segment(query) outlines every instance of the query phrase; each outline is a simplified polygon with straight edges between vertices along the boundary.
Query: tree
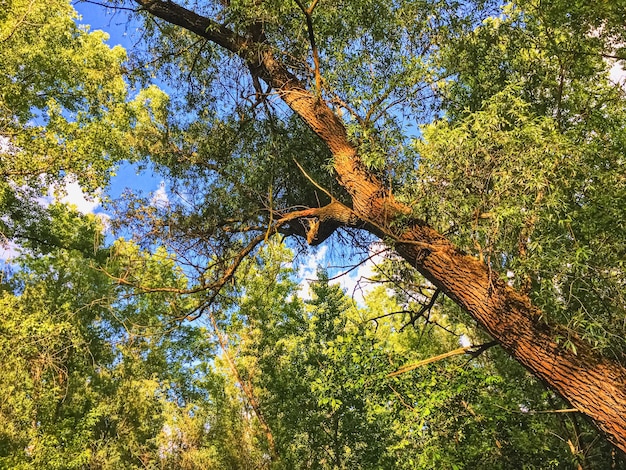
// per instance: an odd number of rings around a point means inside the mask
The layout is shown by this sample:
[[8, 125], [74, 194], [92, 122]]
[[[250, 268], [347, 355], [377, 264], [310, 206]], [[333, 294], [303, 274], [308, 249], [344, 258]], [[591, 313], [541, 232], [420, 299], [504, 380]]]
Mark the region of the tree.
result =
[[[151, 256], [132, 243], [119, 240], [110, 248], [100, 244], [102, 226], [94, 216], [84, 216], [60, 204], [50, 206], [50, 223], [56, 226], [58, 246], [24, 246], [15, 275], [3, 282], [0, 294], [0, 389], [5, 398], [0, 406], [0, 468], [145, 468], [150, 466], [162, 468], [198, 468], [217, 458], [197, 447], [207, 421], [206, 414], [196, 410], [208, 410], [207, 389], [219, 387], [220, 381], [209, 374], [200, 374], [199, 368], [213, 358], [214, 348], [202, 330], [189, 326], [171, 327], [180, 301], [171, 294], [138, 296], [112, 280], [103, 270], [120, 275], [131, 264], [141, 264], [146, 282], [185, 281], [171, 259], [161, 251]], [[191, 459], [196, 466], [184, 466]]]
[[[93, 189], [104, 182], [113, 162], [146, 154], [184, 190], [176, 205], [140, 208], [131, 201], [126, 212], [157, 241], [176, 251], [193, 280], [168, 276], [144, 277], [139, 270], [149, 268], [150, 262], [130, 263], [125, 271], [110, 270], [120, 283], [154, 295], [187, 294], [181, 308], [192, 316], [218, 306], [223, 291], [243, 260], [275, 233], [300, 237], [313, 246], [322, 243], [343, 226], [381, 238], [434, 285], [433, 302], [441, 292], [457, 303], [517, 360], [595, 422], [614, 444], [624, 450], [624, 222], [624, 91], [608, 83], [606, 59], [620, 59], [624, 10], [553, 3], [549, 8], [526, 0], [504, 6], [479, 1], [466, 8], [456, 2], [382, 2], [372, 0], [334, 4], [238, 1], [184, 7], [171, 2], [138, 2], [138, 16], [146, 19], [147, 50], [138, 52], [137, 63], [149, 57], [156, 69], [144, 74], [145, 67], [135, 69], [137, 79], [187, 80], [187, 89], [172, 88], [172, 100], [150, 87], [130, 103], [122, 76], [122, 52], [102, 45], [103, 35], [76, 28], [67, 2], [57, 2], [45, 7], [15, 0], [2, 14], [2, 161], [2, 234], [51, 249], [68, 227], [47, 219], [24, 190], [24, 182], [44, 192], [49, 183], [72, 171]], [[416, 136], [408, 117], [428, 126]]]
[[[481, 332], [465, 329], [448, 304], [433, 306], [426, 319], [413, 316], [423, 307], [415, 301], [406, 302], [407, 286], [393, 299], [382, 286], [368, 294], [360, 308], [336, 285], [331, 284], [326, 270], [318, 271], [318, 279], [310, 281], [311, 299], [299, 300], [289, 264], [292, 254], [273, 242], [242, 264], [234, 289], [230, 286], [222, 293], [230, 297], [228, 312], [216, 310], [211, 320], [219, 332], [224, 367], [216, 367], [249, 410], [227, 428], [238, 430], [243, 439], [241, 455], [247, 455], [248, 443], [268, 458], [256, 460], [258, 466], [277, 468], [475, 468], [479, 465], [505, 469], [523, 465], [527, 468], [607, 468], [612, 449], [554, 395], [498, 349], [484, 345], [458, 349], [459, 332], [472, 335], [476, 345], [482, 338]], [[218, 439], [206, 443], [217, 447], [219, 455], [231, 455], [232, 441]], [[614, 456], [612, 467], [621, 468]]]
[[134, 160], [142, 156], [141, 137], [154, 131], [165, 96], [157, 87], [133, 90], [132, 96], [122, 68], [127, 55], [121, 46], [110, 48], [106, 43], [108, 35], [101, 31], [92, 32], [76, 24], [77, 14], [67, 0], [55, 0], [47, 3], [19, 0], [4, 1], [0, 19], [0, 162], [0, 243], [19, 242], [35, 238], [54, 247], [56, 234], [42, 233], [36, 222], [45, 215], [37, 199], [51, 192], [63, 193], [65, 184], [75, 179], [89, 196], [94, 197], [105, 187], [118, 161]]
[[[619, 448], [626, 451], [626, 372], [623, 361], [624, 265], [624, 107], [623, 90], [608, 83], [606, 57], [622, 58], [614, 45], [623, 40], [623, 10], [555, 3], [549, 7], [528, 0], [499, 7], [499, 3], [417, 2], [299, 2], [246, 1], [178, 3], [139, 0], [129, 5], [145, 23], [146, 51], [161, 71], [161, 79], [187, 80], [186, 93], [174, 94], [167, 128], [151, 142], [151, 158], [181, 183], [193, 181], [185, 196], [186, 203], [154, 219], [174, 249], [210, 253], [212, 260], [191, 290], [206, 289], [206, 303], [213, 302], [245, 256], [276, 231], [305, 238], [312, 246], [324, 242], [338, 227], [359, 229], [385, 241], [441, 292], [454, 301], [517, 361], [583, 413]], [[412, 140], [410, 133], [413, 121], [433, 124]], [[514, 273], [514, 282], [507, 282], [506, 272]]]

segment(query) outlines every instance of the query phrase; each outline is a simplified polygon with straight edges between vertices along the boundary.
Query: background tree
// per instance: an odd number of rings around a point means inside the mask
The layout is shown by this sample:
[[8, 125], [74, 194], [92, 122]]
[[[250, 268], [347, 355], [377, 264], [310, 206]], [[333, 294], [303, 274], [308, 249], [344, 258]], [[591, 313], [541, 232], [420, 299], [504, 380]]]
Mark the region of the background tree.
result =
[[[249, 431], [259, 439], [256, 445], [268, 455], [268, 430], [274, 445], [273, 466], [281, 468], [473, 468], [480, 464], [503, 469], [524, 465], [528, 468], [622, 468], [610, 445], [598, 439], [596, 432], [562, 401], [497, 348], [480, 347], [482, 332], [464, 327], [451, 301], [432, 308], [427, 319], [416, 314], [423, 309], [407, 282], [393, 299], [382, 286], [366, 296], [364, 307], [359, 307], [336, 285], [329, 284], [327, 271], [318, 271], [318, 279], [310, 281], [311, 298], [303, 303], [294, 295], [298, 288], [291, 278], [289, 264], [292, 254], [272, 243], [254, 259], [244, 263], [237, 278], [237, 288], [227, 317], [215, 310], [228, 366], [222, 369], [226, 380], [238, 384], [238, 394], [250, 408]], [[478, 347], [458, 348], [460, 334], [472, 335]], [[230, 451], [227, 443], [221, 443], [226, 454]], [[386, 274], [398, 272], [390, 266]]]
[[150, 255], [131, 243], [119, 241], [107, 249], [97, 242], [102, 228], [94, 216], [85, 217], [61, 205], [50, 207], [52, 224], [67, 229], [57, 248], [23, 247], [19, 268], [2, 287], [0, 326], [1, 365], [0, 386], [4, 399], [0, 408], [0, 466], [4, 468], [144, 468], [152, 466], [178, 468], [183, 451], [194, 458], [196, 467], [210, 461], [210, 453], [197, 449], [193, 440], [194, 425], [204, 432], [205, 414], [198, 412], [197, 423], [192, 417], [195, 411], [206, 407], [211, 375], [200, 375], [196, 367], [212, 359], [213, 343], [199, 329], [188, 326], [171, 328], [181, 301], [170, 294], [138, 296], [103, 273], [104, 269], [120, 274], [131, 264], [142, 264], [145, 279], [162, 284], [167, 281], [184, 282], [182, 274], [175, 269], [173, 260], [162, 252]]
[[127, 59], [126, 52], [119, 46], [111, 48], [105, 42], [109, 36], [101, 31], [90, 32], [87, 27], [76, 25], [77, 15], [67, 0], [55, 0], [47, 3], [19, 0], [3, 1], [0, 17], [0, 176], [0, 235], [2, 243], [36, 237], [54, 244], [54, 234], [38, 234], [37, 220], [44, 216], [35, 200], [52, 190], [63, 193], [67, 182], [78, 181], [85, 192], [93, 197], [105, 187], [117, 163], [122, 160], [133, 160], [142, 154], [138, 139], [154, 131], [159, 109], [165, 97], [156, 87], [130, 92], [123, 65]]

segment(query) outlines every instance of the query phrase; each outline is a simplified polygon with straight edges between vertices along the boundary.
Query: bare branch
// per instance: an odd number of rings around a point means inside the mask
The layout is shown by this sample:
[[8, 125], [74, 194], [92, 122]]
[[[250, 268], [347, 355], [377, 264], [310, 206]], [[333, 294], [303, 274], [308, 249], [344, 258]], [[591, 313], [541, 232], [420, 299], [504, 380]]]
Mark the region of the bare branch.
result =
[[580, 413], [580, 410], [573, 408], [564, 409], [544, 410], [516, 410], [503, 407], [499, 405], [494, 404], [499, 408], [509, 413], [534, 415], [537, 414], [548, 414], [571, 413]]
[[363, 259], [359, 262], [353, 265], [347, 270], [335, 276], [328, 279], [330, 281], [336, 280], [337, 279], [348, 274], [350, 272], [358, 268], [364, 264], [366, 262], [381, 254], [386, 252], [390, 250], [386, 247], [385, 249], [378, 251]]
[[[94, 5], [103, 7], [108, 9], [112, 7], [112, 5], [107, 3], [100, 2], [93, 0], [80, 0], [80, 3], [86, 3]], [[136, 9], [120, 6], [122, 5], [115, 5], [114, 8], [118, 11], [127, 11], [135, 13], [141, 9]]]
[[[424, 317], [427, 313], [430, 317], [430, 312], [435, 304], [438, 298], [441, 293], [441, 289], [437, 289], [431, 297], [430, 301], [419, 310], [415, 316], [412, 315], [410, 320], [406, 324], [401, 327], [399, 331], [403, 331], [410, 323], [414, 328], [417, 318]], [[427, 317], [427, 322], [429, 321]]]
[[451, 357], [459, 355], [463, 355], [467, 353], [473, 346], [466, 346], [468, 347], [463, 347], [432, 357], [419, 361], [415, 363], [404, 366], [394, 372], [390, 373], [385, 376], [389, 378], [397, 376], [415, 369], [425, 365], [445, 359]]
[[377, 322], [377, 320], [391, 316], [401, 314], [407, 314], [411, 315], [415, 313], [414, 311], [410, 310], [401, 310], [392, 312], [380, 315], [369, 319], [367, 320]]
[[194, 294], [205, 291], [214, 291], [205, 304], [210, 304], [217, 296], [221, 290], [232, 278], [243, 260], [261, 243], [267, 240], [268, 235], [272, 235], [278, 232], [281, 226], [296, 219], [310, 217], [319, 217], [323, 218], [327, 207], [322, 207], [295, 211], [287, 214], [270, 226], [260, 234], [255, 237], [242, 249], [233, 257], [229, 265], [220, 278], [211, 283], [203, 284], [190, 288], [166, 287], [155, 287], [143, 286], [127, 278], [132, 271], [128, 270], [121, 276], [116, 276], [107, 271], [103, 268], [96, 268], [108, 277], [120, 285], [125, 285], [144, 293], [171, 293], [179, 295], [187, 295]]

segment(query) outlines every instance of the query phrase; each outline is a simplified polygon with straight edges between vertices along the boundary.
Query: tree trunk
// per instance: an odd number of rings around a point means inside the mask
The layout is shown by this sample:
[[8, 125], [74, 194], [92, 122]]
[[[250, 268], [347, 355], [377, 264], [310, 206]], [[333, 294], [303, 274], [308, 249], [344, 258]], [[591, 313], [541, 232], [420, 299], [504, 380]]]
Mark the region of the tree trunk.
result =
[[[486, 265], [472, 257], [464, 255], [452, 247], [433, 251], [410, 244], [399, 244], [396, 251], [412, 264], [428, 279], [473, 317], [505, 350], [528, 370], [560, 395], [574, 407], [589, 417], [614, 445], [626, 452], [626, 370], [622, 365], [598, 354], [585, 343], [570, 335], [559, 326], [548, 325], [541, 320], [541, 312], [533, 306], [527, 296], [520, 294], [500, 280], [491, 276]], [[575, 347], [576, 351], [555, 343], [557, 338], [568, 338]], [[424, 238], [411, 236], [411, 231], [404, 236], [410, 240]]]
[[[274, 58], [270, 49], [252, 38], [238, 35], [212, 20], [170, 2], [155, 0], [135, 0], [152, 14], [195, 33], [240, 56], [248, 65], [255, 77], [268, 83], [294, 112], [299, 115], [326, 144], [332, 153], [338, 180], [352, 198], [352, 211], [362, 222], [364, 227], [378, 236], [396, 241], [396, 251], [431, 282], [472, 316], [508, 353], [580, 411], [588, 416], [613, 444], [626, 452], [626, 370], [624, 366], [600, 355], [579, 339], [572, 337], [559, 326], [548, 325], [541, 320], [541, 312], [532, 305], [528, 296], [516, 291], [491, 274], [488, 266], [472, 257], [465, 255], [442, 235], [426, 225], [418, 223], [401, 233], [391, 228], [393, 219], [412, 213], [410, 209], [400, 204], [378, 179], [366, 171], [354, 146], [349, 142], [343, 123], [321, 99], [309, 90], [282, 64]], [[556, 338], [568, 338], [577, 351], [557, 345]]]

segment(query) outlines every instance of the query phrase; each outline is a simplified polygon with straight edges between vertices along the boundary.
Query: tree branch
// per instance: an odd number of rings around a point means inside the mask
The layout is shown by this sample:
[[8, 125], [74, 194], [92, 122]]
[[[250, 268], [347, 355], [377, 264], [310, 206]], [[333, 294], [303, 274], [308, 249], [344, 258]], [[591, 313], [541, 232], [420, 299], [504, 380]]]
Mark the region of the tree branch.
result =
[[313, 56], [316, 87], [318, 97], [321, 96], [322, 90], [319, 54], [315, 39], [314, 29], [313, 31], [312, 13], [316, 5], [318, 0], [314, 0], [309, 8], [305, 7], [301, 0], [294, 0], [300, 8], [305, 16], [306, 20], [308, 34]]
[[394, 377], [410, 371], [425, 365], [458, 355], [470, 354], [475, 357], [483, 352], [487, 349], [498, 344], [494, 341], [492, 342], [477, 346], [473, 345], [459, 348], [442, 354], [419, 361], [415, 363], [404, 366], [394, 372], [387, 374], [387, 377]]
[[402, 332], [410, 323], [414, 327], [416, 322], [418, 318], [423, 317], [427, 312], [430, 317], [430, 312], [435, 304], [438, 298], [441, 293], [441, 289], [436, 289], [434, 293], [427, 304], [422, 306], [422, 308], [414, 316], [414, 312], [411, 312], [411, 316], [410, 320], [406, 324], [401, 327], [399, 331]]
[[425, 365], [445, 359], [449, 357], [466, 354], [474, 346], [466, 346], [468, 347], [463, 347], [432, 357], [419, 361], [415, 363], [404, 366], [394, 372], [390, 373], [385, 376], [389, 378], [397, 376], [415, 369]]

